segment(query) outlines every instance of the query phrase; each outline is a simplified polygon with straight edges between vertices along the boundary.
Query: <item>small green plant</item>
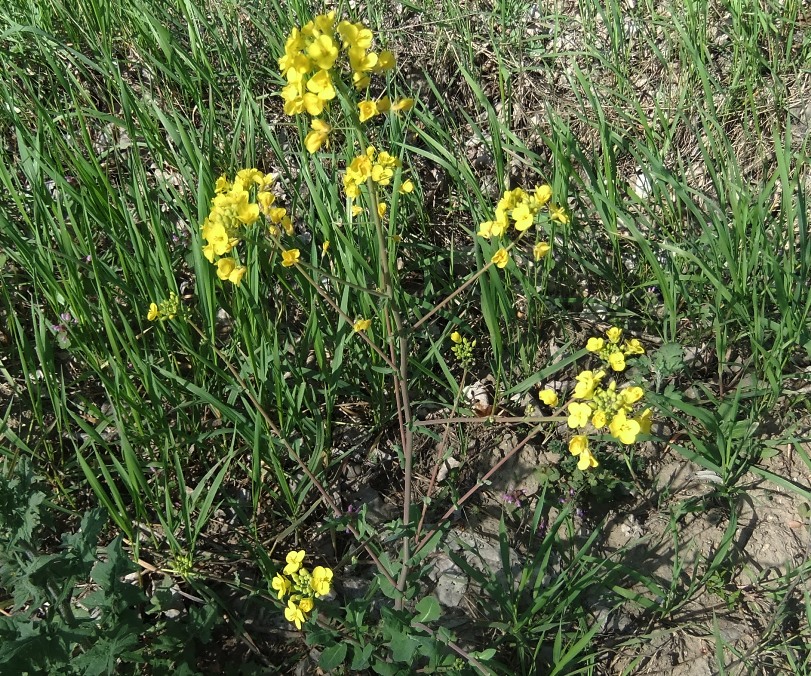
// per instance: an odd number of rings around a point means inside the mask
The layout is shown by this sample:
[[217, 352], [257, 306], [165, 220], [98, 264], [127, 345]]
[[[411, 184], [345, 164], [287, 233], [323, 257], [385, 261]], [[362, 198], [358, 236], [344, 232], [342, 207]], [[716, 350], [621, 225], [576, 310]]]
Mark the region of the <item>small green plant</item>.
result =
[[216, 606], [210, 604], [191, 609], [171, 626], [163, 617], [163, 608], [159, 593], [149, 599], [138, 582], [127, 582], [124, 577], [141, 570], [132, 561], [119, 536], [102, 548], [98, 544], [108, 519], [103, 508], [97, 508], [84, 515], [75, 533], [62, 533], [60, 546], [54, 554], [45, 551], [44, 540], [55, 537], [56, 529], [51, 522], [45, 493], [40, 488], [40, 479], [33, 474], [26, 461], [21, 461], [9, 476], [0, 476], [0, 589], [12, 598], [7, 610], [0, 619], [0, 669], [5, 673], [79, 674], [114, 674], [144, 665], [150, 669], [195, 672], [198, 652], [209, 640], [219, 621]]

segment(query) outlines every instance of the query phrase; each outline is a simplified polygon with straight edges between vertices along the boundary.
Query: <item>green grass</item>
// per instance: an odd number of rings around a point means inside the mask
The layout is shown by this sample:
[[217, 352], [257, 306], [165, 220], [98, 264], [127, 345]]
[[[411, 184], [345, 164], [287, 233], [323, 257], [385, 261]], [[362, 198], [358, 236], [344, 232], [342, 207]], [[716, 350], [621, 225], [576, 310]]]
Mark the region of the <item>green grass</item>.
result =
[[[367, 139], [398, 156], [418, 190], [391, 198], [382, 254], [371, 222], [350, 218], [340, 185], [342, 170], [358, 151], [346, 126], [316, 161], [298, 150], [307, 124], [283, 115], [277, 61], [289, 31], [320, 10], [303, 4], [130, 0], [114, 3], [26, 1], [0, 11], [0, 186], [0, 454], [5, 482], [30, 465], [54, 525], [41, 553], [56, 551], [55, 532], [74, 532], [87, 509], [99, 504], [109, 520], [98, 547], [122, 535], [127, 553], [218, 612], [223, 649], [201, 648], [193, 670], [243, 654], [280, 672], [309, 651], [305, 642], [282, 636], [283, 619], [265, 635], [252, 632], [257, 613], [282, 619], [282, 606], [267, 586], [289, 550], [305, 547], [340, 576], [368, 581], [360, 599], [339, 595], [309, 636], [338, 665], [337, 636], [350, 641], [344, 664], [361, 670], [366, 640], [377, 657], [419, 655], [432, 667], [509, 673], [633, 673], [650, 663], [664, 629], [694, 628], [685, 609], [731, 594], [730, 613], [774, 618], [743, 648], [705, 618], [720, 673], [803, 673], [808, 631], [792, 618], [807, 611], [808, 553], [734, 595], [742, 576], [736, 511], [758, 477], [799, 505], [810, 501], [806, 387], [811, 359], [811, 257], [807, 197], [809, 119], [798, 117], [811, 57], [811, 17], [802, 2], [638, 2], [631, 9], [613, 0], [546, 3], [368, 5], [357, 15], [398, 58], [398, 71], [383, 84], [389, 96], [415, 96], [413, 112], [376, 123]], [[617, 324], [649, 348], [631, 377], [644, 382], [662, 430], [644, 454], [642, 475], [614, 477], [621, 489], [598, 501], [598, 486], [562, 467], [515, 513], [501, 514], [494, 494], [457, 503], [485, 472], [480, 457], [504, 438], [501, 424], [414, 425], [402, 422], [402, 391], [387, 358], [398, 350], [393, 307], [410, 331], [404, 379], [416, 419], [471, 414], [462, 385], [487, 378], [506, 416], [523, 416], [526, 394], [552, 381], [571, 381], [586, 338]], [[222, 284], [201, 252], [201, 230], [218, 176], [252, 166], [279, 174], [280, 201], [295, 217], [303, 261], [331, 302], [260, 241], [250, 248], [243, 285]], [[410, 451], [406, 429], [415, 433], [413, 510], [438, 536], [408, 564], [416, 572], [448, 548], [461, 521], [482, 534], [489, 518], [505, 572], [517, 551], [521, 568], [503, 579], [450, 554], [474, 583], [470, 625], [455, 630], [420, 600], [430, 588], [409, 577], [405, 602], [382, 573], [371, 583], [372, 553], [395, 581], [402, 567], [397, 546], [416, 520], [397, 523]], [[553, 252], [535, 266], [523, 242], [506, 270], [490, 268], [423, 322], [435, 306], [485, 266], [497, 247], [474, 235], [504, 189], [548, 182], [573, 218], [544, 226]], [[634, 566], [630, 547], [610, 552], [603, 538], [611, 512], [665, 513], [675, 544], [667, 581]], [[712, 472], [714, 491], [688, 500], [657, 494], [655, 478], [665, 455]], [[679, 558], [685, 515], [722, 505], [723, 534], [704, 558], [688, 563]], [[364, 482], [396, 509], [384, 518], [332, 513], [330, 499], [344, 511]], [[448, 347], [453, 330], [478, 341], [471, 369], [460, 369]], [[182, 319], [147, 322], [147, 308], [172, 293], [181, 297]], [[381, 635], [363, 606], [388, 595], [396, 607]], [[633, 639], [601, 625], [597, 608], [633, 617]], [[5, 571], [0, 578], [0, 608], [9, 618], [37, 608], [14, 603]], [[376, 354], [352, 330], [352, 320], [373, 317]], [[436, 456], [462, 461], [443, 483], [430, 481]], [[532, 440], [541, 450], [569, 452], [551, 427]], [[2, 507], [3, 529], [26, 498], [15, 487]], [[787, 514], [808, 540], [808, 514]], [[390, 290], [381, 276], [383, 257], [395, 274]], [[561, 499], [591, 512], [585, 523]], [[181, 640], [156, 620], [151, 631]]]

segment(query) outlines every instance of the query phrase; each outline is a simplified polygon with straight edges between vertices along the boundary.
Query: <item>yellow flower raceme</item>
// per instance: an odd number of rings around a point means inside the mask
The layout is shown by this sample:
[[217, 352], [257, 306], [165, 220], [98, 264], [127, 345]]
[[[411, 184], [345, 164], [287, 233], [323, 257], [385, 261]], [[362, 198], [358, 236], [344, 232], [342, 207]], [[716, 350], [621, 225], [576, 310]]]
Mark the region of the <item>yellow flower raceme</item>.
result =
[[315, 117], [322, 113], [326, 104], [336, 97], [335, 78], [341, 77], [342, 68], [340, 62], [342, 52], [349, 64], [352, 74], [352, 82], [356, 88], [364, 88], [370, 83], [370, 73], [380, 73], [395, 67], [395, 58], [391, 52], [385, 51], [378, 53], [370, 51], [373, 39], [373, 33], [360, 23], [354, 24], [343, 20], [336, 25], [336, 16], [334, 11], [316, 17], [300, 29], [293, 28], [286, 41], [283, 55], [278, 60], [279, 68], [288, 84], [282, 90], [285, 114], [297, 115], [305, 112]]

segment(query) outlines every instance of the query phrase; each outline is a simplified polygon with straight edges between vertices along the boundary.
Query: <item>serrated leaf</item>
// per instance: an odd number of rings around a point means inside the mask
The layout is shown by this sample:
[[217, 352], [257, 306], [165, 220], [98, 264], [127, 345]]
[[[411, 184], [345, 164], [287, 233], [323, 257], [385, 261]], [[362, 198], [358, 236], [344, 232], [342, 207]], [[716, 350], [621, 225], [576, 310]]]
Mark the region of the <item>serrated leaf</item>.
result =
[[339, 643], [323, 650], [319, 659], [319, 667], [323, 670], [328, 672], [343, 664], [347, 653], [347, 644], [343, 643]]
[[441, 609], [437, 599], [433, 596], [426, 596], [417, 603], [416, 608], [418, 614], [414, 619], [419, 622], [424, 623], [432, 622], [440, 617], [441, 613]]

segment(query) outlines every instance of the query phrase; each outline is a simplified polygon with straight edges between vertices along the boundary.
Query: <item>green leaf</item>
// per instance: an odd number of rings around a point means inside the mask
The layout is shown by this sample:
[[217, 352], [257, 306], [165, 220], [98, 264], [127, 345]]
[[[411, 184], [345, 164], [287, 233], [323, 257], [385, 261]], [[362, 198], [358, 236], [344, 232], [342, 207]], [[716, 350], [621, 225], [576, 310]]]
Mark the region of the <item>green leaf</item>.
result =
[[417, 622], [426, 623], [431, 622], [439, 618], [441, 614], [440, 606], [437, 600], [434, 596], [426, 596], [417, 603], [416, 609], [419, 614], [414, 618]]
[[350, 670], [357, 671], [368, 668], [371, 655], [374, 647], [373, 644], [370, 643], [362, 647], [358, 646], [353, 646], [353, 658], [350, 666]]
[[401, 632], [397, 632], [393, 634], [390, 644], [392, 652], [392, 659], [397, 662], [409, 663], [412, 660], [413, 656], [419, 645], [419, 641], [413, 637]]
[[319, 667], [328, 672], [343, 664], [347, 653], [347, 643], [339, 643], [325, 649], [321, 654], [319, 661]]

